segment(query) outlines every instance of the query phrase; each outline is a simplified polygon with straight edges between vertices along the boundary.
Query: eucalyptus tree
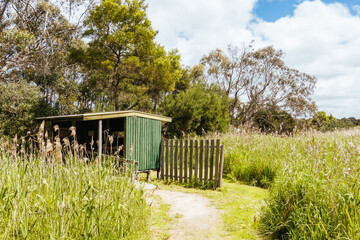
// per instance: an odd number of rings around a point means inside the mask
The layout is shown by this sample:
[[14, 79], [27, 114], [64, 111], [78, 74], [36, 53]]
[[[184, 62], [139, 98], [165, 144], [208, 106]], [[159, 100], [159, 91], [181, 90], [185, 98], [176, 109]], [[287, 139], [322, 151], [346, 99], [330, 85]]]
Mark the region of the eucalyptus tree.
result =
[[118, 0], [103, 0], [100, 4], [94, 7], [85, 21], [85, 28], [84, 37], [89, 39], [88, 47], [74, 48], [71, 55], [72, 59], [79, 61], [83, 64], [85, 76], [89, 89], [94, 92], [97, 97], [95, 103], [99, 108], [116, 110], [129, 109], [156, 110], [159, 102], [167, 91], [172, 91], [181, 76], [181, 68], [179, 62], [180, 57], [176, 51], [166, 52], [163, 47], [154, 41], [157, 32], [151, 27], [151, 23], [146, 15], [146, 4], [141, 0], [124, 1]]
[[61, 1], [25, 0], [10, 0], [7, 5], [6, 13], [2, 17], [3, 27], [0, 33], [0, 81], [7, 82], [14, 82], [21, 81], [22, 84], [30, 84], [39, 86], [46, 103], [59, 110], [61, 114], [64, 114], [77, 112], [79, 100], [78, 80], [82, 80], [77, 72], [77, 66], [71, 65], [67, 60], [69, 50], [71, 46], [81, 41], [78, 27], [68, 21], [59, 7]]
[[206, 78], [209, 82], [216, 83], [226, 92], [230, 99], [230, 103], [229, 112], [232, 124], [249, 123], [253, 122], [256, 112], [279, 108], [295, 116], [312, 113], [316, 110], [316, 106], [314, 102], [311, 98], [316, 84], [316, 78], [307, 74], [286, 66], [283, 60], [284, 56], [284, 52], [280, 50], [276, 50], [271, 46], [255, 50], [249, 45], [240, 49], [229, 46], [226, 53], [218, 49], [203, 57], [201, 63], [205, 66]]

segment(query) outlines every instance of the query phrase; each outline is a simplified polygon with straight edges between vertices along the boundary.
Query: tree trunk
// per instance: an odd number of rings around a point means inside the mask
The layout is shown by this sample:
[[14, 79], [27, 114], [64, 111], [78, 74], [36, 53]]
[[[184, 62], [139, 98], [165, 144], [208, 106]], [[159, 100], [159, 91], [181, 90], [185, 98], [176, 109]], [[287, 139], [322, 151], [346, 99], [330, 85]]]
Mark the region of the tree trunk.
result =
[[115, 111], [120, 111], [120, 96], [119, 91], [117, 87], [115, 87], [114, 90], [114, 99], [115, 107]]

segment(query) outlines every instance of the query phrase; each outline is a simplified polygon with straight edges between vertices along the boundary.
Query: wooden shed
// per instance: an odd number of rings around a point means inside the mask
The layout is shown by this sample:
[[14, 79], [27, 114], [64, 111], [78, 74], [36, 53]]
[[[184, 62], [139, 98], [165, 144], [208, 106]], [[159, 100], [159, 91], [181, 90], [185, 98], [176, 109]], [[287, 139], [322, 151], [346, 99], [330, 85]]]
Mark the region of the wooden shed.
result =
[[[114, 136], [113, 148], [116, 149], [123, 144], [123, 149], [120, 153], [121, 157], [138, 161], [138, 171], [153, 170], [160, 170], [160, 164], [161, 130], [161, 122], [171, 122], [171, 118], [148, 113], [131, 110], [129, 111], [101, 112], [99, 113], [88, 113], [76, 115], [54, 116], [37, 118], [44, 121], [50, 122], [51, 127], [58, 125], [60, 138], [70, 137], [70, 133], [69, 128], [72, 126], [76, 127], [76, 133], [78, 144], [86, 144], [88, 150], [90, 147], [90, 143], [92, 139], [99, 142], [97, 152], [100, 153], [107, 153], [109, 149], [105, 143], [107, 139], [103, 139], [107, 136]], [[102, 154], [98, 154], [100, 159]]]

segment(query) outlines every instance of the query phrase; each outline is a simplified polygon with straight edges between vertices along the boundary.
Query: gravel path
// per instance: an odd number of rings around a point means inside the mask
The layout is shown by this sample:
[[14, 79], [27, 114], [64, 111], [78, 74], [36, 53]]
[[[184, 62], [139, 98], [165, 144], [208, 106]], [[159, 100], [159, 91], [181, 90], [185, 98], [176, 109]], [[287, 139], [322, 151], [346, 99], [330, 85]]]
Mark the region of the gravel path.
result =
[[177, 222], [169, 232], [171, 235], [169, 239], [221, 239], [218, 235], [221, 231], [222, 223], [219, 211], [213, 206], [207, 198], [201, 195], [192, 193], [187, 193], [163, 190], [155, 190], [154, 194], [159, 195], [162, 199], [163, 202], [170, 205], [170, 212], [171, 216], [177, 218]]

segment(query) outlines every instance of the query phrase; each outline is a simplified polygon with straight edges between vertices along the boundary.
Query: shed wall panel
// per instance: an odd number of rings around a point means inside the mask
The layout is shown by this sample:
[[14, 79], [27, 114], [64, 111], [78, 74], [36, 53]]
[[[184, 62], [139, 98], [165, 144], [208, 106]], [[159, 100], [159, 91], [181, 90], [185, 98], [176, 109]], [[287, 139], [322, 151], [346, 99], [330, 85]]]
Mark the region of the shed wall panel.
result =
[[[139, 162], [138, 170], [143, 171], [141, 170], [160, 169], [160, 158], [161, 136], [161, 121], [157, 120], [150, 119], [138, 117], [133, 117], [131, 116], [126, 118], [126, 159], [133, 159]], [[131, 152], [131, 145], [133, 149]]]

